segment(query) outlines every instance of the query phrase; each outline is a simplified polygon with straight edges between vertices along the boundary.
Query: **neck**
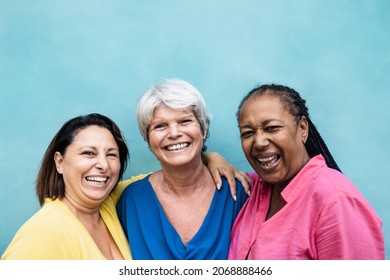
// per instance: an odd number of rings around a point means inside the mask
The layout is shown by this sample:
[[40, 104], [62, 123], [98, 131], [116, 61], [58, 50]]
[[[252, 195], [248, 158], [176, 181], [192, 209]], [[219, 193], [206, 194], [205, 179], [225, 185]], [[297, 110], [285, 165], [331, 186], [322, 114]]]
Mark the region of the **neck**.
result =
[[91, 208], [82, 205], [74, 200], [70, 197], [65, 195], [65, 196], [62, 201], [69, 210], [73, 213], [75, 217], [81, 221], [85, 219], [86, 218], [90, 221], [92, 220], [96, 222], [99, 222], [101, 218], [100, 215], [100, 206]]
[[161, 171], [161, 178], [160, 185], [163, 191], [173, 193], [177, 195], [181, 195], [192, 194], [197, 190], [201, 189], [202, 190], [206, 187], [214, 184], [210, 173], [207, 167], [206, 167], [201, 160], [197, 165], [193, 165], [192, 167], [185, 167], [181, 168], [173, 167], [171, 168], [167, 167], [163, 167]]

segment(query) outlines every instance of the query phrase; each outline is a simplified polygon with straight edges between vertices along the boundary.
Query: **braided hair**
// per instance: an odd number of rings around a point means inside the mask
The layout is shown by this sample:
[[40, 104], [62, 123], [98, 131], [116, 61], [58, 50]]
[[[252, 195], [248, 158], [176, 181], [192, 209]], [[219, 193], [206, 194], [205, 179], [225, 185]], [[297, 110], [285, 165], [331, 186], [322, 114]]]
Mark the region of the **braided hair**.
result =
[[240, 102], [236, 116], [238, 123], [239, 121], [239, 114], [245, 102], [252, 97], [267, 94], [280, 97], [282, 103], [293, 116], [299, 121], [303, 116], [307, 119], [309, 126], [309, 133], [308, 138], [305, 144], [306, 149], [310, 157], [312, 157], [321, 154], [324, 158], [328, 167], [341, 171], [314, 124], [309, 117], [308, 109], [306, 105], [306, 101], [293, 89], [286, 86], [274, 84], [266, 84], [255, 88], [248, 93]]

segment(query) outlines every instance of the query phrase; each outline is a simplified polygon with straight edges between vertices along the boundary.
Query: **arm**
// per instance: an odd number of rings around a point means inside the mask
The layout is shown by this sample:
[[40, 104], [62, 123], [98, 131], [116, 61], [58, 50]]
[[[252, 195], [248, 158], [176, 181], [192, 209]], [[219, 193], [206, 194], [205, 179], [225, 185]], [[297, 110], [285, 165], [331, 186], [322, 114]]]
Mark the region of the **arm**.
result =
[[232, 165], [223, 157], [219, 154], [215, 152], [210, 152], [204, 155], [205, 162], [208, 167], [213, 178], [216, 184], [218, 189], [220, 189], [222, 183], [221, 176], [225, 176], [229, 184], [232, 196], [236, 201], [236, 184], [235, 179], [239, 180], [242, 184], [245, 190], [248, 195], [250, 194], [251, 185], [251, 181], [249, 177], [246, 173], [242, 172], [237, 169]]

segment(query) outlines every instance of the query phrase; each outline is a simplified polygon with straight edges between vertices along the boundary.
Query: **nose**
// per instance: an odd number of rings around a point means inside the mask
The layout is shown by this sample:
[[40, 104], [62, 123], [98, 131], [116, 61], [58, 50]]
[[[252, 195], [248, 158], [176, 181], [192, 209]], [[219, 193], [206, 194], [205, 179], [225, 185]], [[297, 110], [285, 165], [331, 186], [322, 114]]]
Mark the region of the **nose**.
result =
[[181, 131], [178, 125], [179, 124], [172, 124], [169, 126], [168, 137], [172, 138], [176, 138], [181, 135]]
[[254, 143], [254, 147], [258, 149], [262, 149], [268, 146], [269, 144], [269, 140], [264, 132], [260, 131], [256, 131]]
[[99, 169], [104, 171], [107, 170], [108, 166], [108, 162], [106, 156], [104, 155], [99, 155], [97, 158], [96, 168], [97, 167]]

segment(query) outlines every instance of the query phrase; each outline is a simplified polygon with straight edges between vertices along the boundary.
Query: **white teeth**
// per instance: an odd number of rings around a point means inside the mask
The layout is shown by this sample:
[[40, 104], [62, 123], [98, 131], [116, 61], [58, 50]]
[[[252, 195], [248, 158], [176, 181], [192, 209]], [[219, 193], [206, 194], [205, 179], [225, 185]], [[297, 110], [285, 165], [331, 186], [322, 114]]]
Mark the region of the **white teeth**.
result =
[[186, 143], [180, 143], [182, 144], [177, 144], [170, 146], [167, 147], [168, 150], [171, 151], [182, 149], [188, 146], [190, 144]]
[[278, 158], [277, 154], [272, 156], [265, 157], [257, 158], [257, 159], [261, 165], [265, 166], [266, 167], [270, 166], [271, 164], [275, 163]]
[[86, 180], [90, 182], [94, 182], [99, 183], [103, 182], [105, 183], [108, 179], [108, 177], [87, 177]]
[[260, 162], [263, 163], [264, 163], [268, 161], [270, 161], [277, 158], [277, 157], [275, 154], [274, 156], [270, 156], [256, 159]]

